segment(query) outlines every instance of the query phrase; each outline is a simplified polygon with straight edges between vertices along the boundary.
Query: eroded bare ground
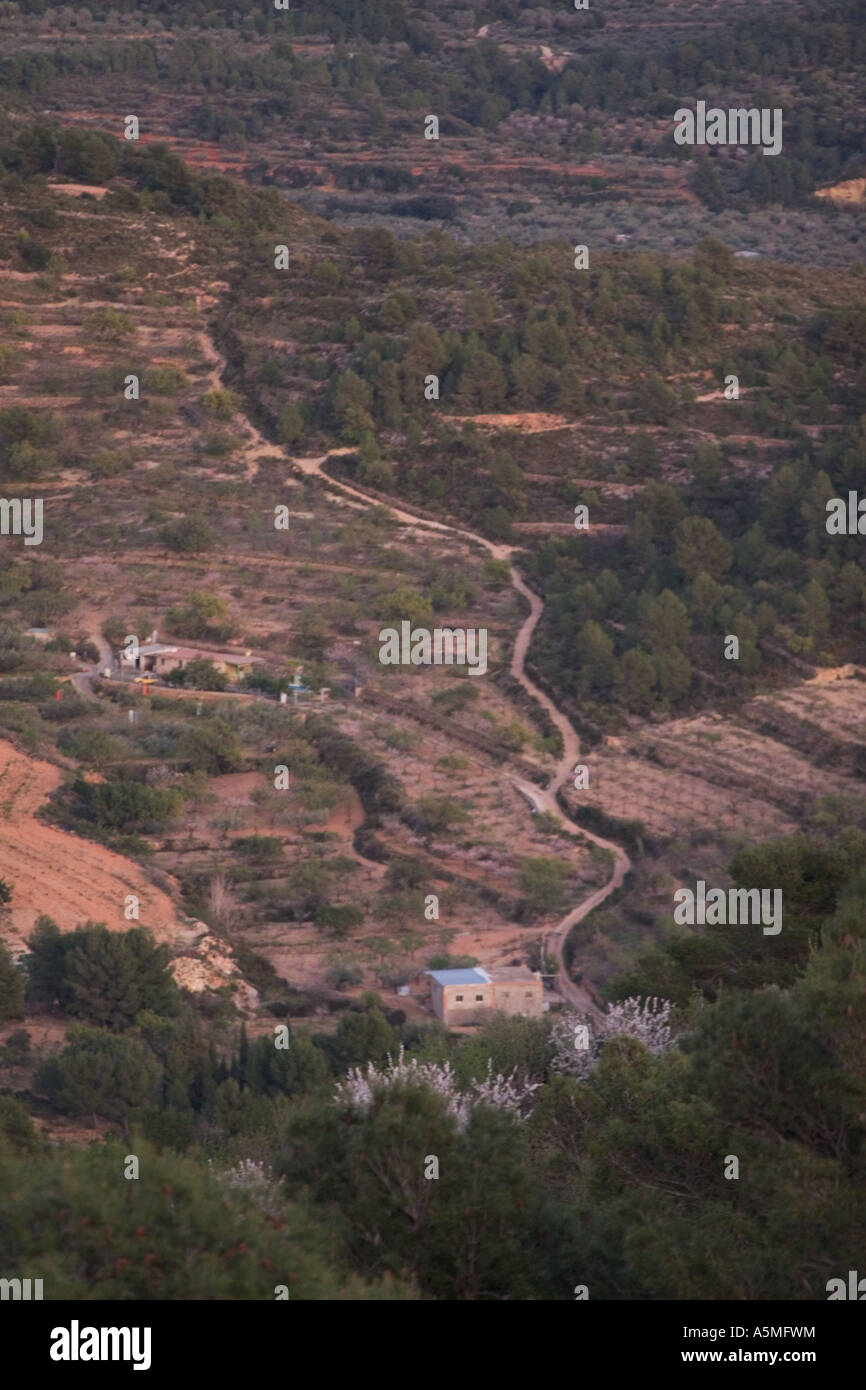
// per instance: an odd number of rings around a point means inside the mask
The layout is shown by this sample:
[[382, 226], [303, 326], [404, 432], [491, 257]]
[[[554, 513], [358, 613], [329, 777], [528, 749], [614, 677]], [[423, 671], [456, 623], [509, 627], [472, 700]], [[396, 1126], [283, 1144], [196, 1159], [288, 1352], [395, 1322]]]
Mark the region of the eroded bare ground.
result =
[[[48, 915], [62, 930], [69, 931], [86, 922], [101, 922], [112, 930], [128, 930], [133, 923], [149, 929], [157, 941], [170, 945], [174, 954], [173, 971], [179, 983], [195, 992], [232, 986], [241, 1006], [252, 1007], [258, 1000], [241, 979], [231, 951], [210, 937], [206, 925], [188, 917], [179, 909], [176, 881], [167, 880], [174, 895], [153, 883], [135, 861], [38, 819], [39, 813], [63, 779], [57, 766], [22, 753], [5, 739], [0, 739], [0, 864], [7, 882], [14, 884], [14, 901], [0, 922], [0, 933], [8, 948], [17, 955], [26, 950], [26, 941], [40, 915]], [[137, 899], [137, 918], [126, 917], [131, 895]]]
[[22, 753], [5, 740], [0, 740], [0, 851], [4, 874], [15, 883], [15, 894], [4, 936], [11, 948], [20, 952], [38, 914], [47, 913], [66, 931], [87, 920], [104, 921], [111, 929], [128, 929], [123, 913], [126, 894], [136, 894], [140, 900], [140, 921], [161, 941], [178, 942], [188, 930], [181, 923], [172, 897], [151, 883], [136, 864], [100, 845], [85, 843], [79, 837], [41, 822], [36, 815], [62, 780], [59, 770], [49, 763]]

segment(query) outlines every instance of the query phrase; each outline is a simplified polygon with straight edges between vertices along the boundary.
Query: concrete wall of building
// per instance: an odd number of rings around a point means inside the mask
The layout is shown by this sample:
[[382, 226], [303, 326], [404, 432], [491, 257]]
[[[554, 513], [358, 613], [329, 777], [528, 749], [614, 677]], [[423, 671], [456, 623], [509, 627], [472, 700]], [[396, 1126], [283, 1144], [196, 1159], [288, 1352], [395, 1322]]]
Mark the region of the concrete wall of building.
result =
[[493, 983], [493, 1003], [496, 1010], [505, 1014], [535, 1017], [541, 1017], [543, 1013], [543, 983], [539, 981], [514, 981]]
[[445, 1016], [443, 1022], [448, 1026], [455, 1026], [483, 1022], [493, 1017], [495, 1012], [491, 1005], [474, 1004], [470, 1005], [463, 1003], [446, 1008]]
[[443, 986], [431, 977], [431, 1004], [434, 1014], [448, 1026], [453, 1026], [482, 1021], [499, 1012], [517, 1016], [543, 1017], [543, 985], [541, 980], [512, 981]]
[[437, 1017], [444, 1021], [444, 1014], [443, 991], [441, 984], [434, 978], [430, 977], [431, 993], [431, 1005], [433, 1010]]
[[[163, 654], [143, 659], [150, 664], [145, 668], [152, 670], [157, 674], [165, 676], [178, 667], [182, 669], [189, 663], [189, 658], [181, 658], [171, 654]], [[231, 680], [236, 680], [252, 669], [252, 664], [240, 662], [238, 663], [214, 660], [213, 664], [215, 669], [225, 675]]]
[[443, 1021], [447, 1024], [467, 1023], [489, 1016], [493, 1010], [493, 987], [487, 983], [480, 982], [463, 985], [446, 985], [443, 990]]

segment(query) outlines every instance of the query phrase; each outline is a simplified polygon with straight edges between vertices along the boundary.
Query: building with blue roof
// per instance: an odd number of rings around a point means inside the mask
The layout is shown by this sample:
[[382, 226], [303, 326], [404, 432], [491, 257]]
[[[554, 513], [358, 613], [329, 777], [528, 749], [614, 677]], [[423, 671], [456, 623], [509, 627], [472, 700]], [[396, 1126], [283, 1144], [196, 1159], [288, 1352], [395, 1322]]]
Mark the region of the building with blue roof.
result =
[[476, 967], [431, 971], [425, 972], [441, 986], [460, 985], [469, 985], [477, 983], [490, 983], [489, 977], [483, 969]]
[[431, 979], [431, 1001], [434, 1012], [448, 1026], [482, 1021], [496, 1011], [516, 1015], [538, 1017], [544, 1012], [543, 983], [540, 974], [522, 967], [477, 967], [426, 971]]

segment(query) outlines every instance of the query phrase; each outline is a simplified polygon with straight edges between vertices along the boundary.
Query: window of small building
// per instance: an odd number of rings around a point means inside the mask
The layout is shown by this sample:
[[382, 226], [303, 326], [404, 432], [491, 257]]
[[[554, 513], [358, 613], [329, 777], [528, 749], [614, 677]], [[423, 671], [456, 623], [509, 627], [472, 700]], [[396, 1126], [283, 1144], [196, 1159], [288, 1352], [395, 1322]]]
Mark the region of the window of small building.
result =
[[526, 991], [525, 993], [525, 997], [527, 998], [531, 998], [534, 992], [530, 991]]
[[463, 995], [461, 994], [457, 994], [454, 999], [458, 1002], [462, 1002], [463, 1000]]
[[475, 998], [477, 1003], [478, 1002], [483, 1002], [483, 994], [476, 994]]

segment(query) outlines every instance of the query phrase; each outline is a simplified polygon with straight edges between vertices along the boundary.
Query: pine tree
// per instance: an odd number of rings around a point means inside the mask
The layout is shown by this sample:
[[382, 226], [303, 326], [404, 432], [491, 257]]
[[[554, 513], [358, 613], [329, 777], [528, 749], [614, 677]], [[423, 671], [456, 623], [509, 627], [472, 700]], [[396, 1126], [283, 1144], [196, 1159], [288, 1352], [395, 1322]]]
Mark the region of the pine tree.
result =
[[0, 941], [0, 1024], [22, 1017], [25, 988], [25, 975], [16, 965], [8, 949]]
[[138, 927], [124, 933], [112, 932], [102, 924], [88, 923], [76, 930], [67, 949], [65, 968], [65, 982], [69, 992], [69, 1012], [109, 1028], [129, 1028], [144, 1009], [160, 1015], [168, 1015], [176, 1011], [177, 990], [170, 972], [170, 953], [166, 946], [156, 945], [147, 929]]
[[714, 162], [706, 156], [697, 160], [692, 183], [692, 190], [710, 210], [716, 212], [722, 211], [727, 205], [727, 199]]
[[29, 952], [25, 962], [28, 976], [27, 996], [33, 1003], [50, 1007], [57, 999], [63, 1006], [66, 993], [65, 978], [65, 956], [69, 938], [64, 938], [57, 924], [45, 914], [38, 917], [33, 931], [27, 941]]
[[247, 1084], [249, 1071], [249, 1044], [247, 1035], [246, 1022], [242, 1021], [241, 1025], [237, 1074], [240, 1086], [244, 1088]]

